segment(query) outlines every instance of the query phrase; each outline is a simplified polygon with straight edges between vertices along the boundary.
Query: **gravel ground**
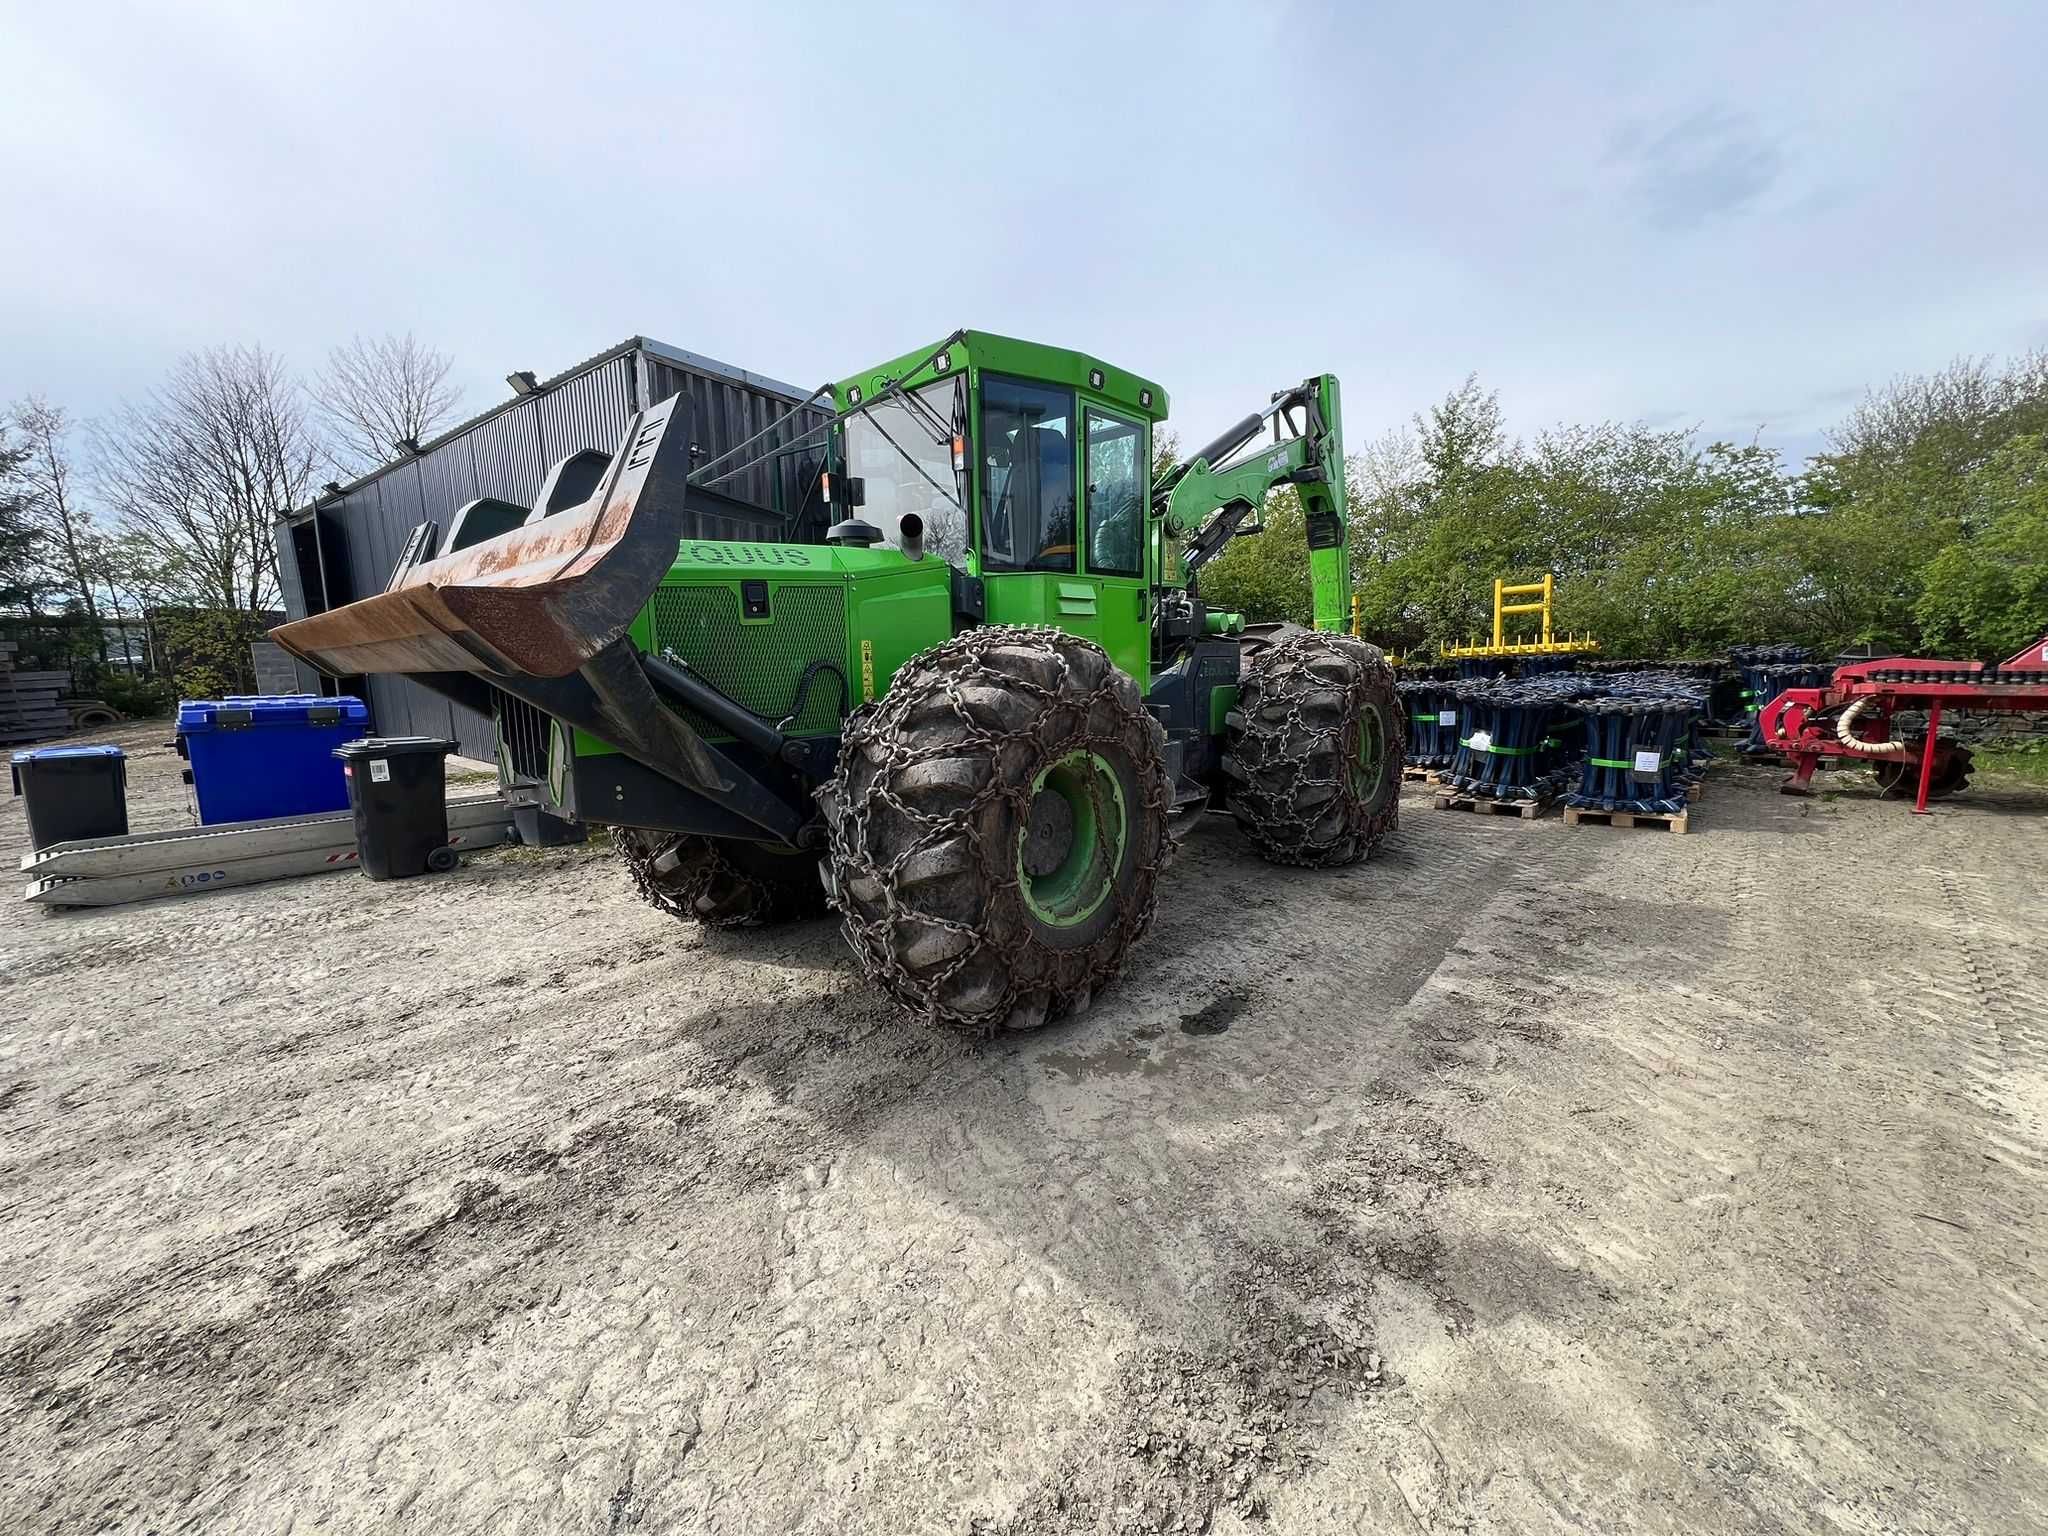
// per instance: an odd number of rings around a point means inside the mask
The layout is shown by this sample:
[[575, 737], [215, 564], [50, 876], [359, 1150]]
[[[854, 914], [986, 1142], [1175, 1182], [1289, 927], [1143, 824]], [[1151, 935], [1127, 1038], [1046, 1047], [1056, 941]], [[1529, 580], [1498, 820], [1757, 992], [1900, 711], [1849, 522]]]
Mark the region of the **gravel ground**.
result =
[[[2041, 1248], [2048, 1237], [2048, 791], [1990, 786], [1924, 820], [1859, 788], [1808, 803], [1778, 798], [1766, 771], [1725, 768], [1684, 836], [1435, 811], [1411, 794], [1399, 834], [1371, 866], [1326, 875], [1259, 865], [1221, 820], [1191, 828], [1134, 971], [1083, 1020], [1022, 1040], [975, 1046], [910, 1026], [860, 983], [832, 925], [710, 936], [640, 905], [605, 848], [487, 853], [452, 875], [379, 886], [347, 874], [124, 909], [58, 914], [16, 904], [0, 929], [0, 1531], [493, 1532], [1627, 1531], [2034, 1532], [2048, 1525]], [[159, 726], [129, 728], [137, 829], [178, 823], [183, 796]], [[22, 816], [0, 805], [0, 850], [21, 852]]]

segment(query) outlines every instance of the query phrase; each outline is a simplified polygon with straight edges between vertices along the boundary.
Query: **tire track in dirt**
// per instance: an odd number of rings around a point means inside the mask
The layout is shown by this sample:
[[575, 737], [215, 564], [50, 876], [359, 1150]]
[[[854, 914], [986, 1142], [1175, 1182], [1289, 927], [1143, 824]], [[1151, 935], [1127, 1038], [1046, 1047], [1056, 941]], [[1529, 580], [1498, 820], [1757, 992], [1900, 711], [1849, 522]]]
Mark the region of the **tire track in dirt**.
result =
[[[1457, 837], [1437, 840], [1411, 833], [1363, 872], [1377, 879], [1334, 881], [1329, 895], [1349, 907], [1403, 914], [1405, 925], [1381, 929], [1372, 948], [1335, 956], [1311, 937], [1288, 945], [1288, 960], [1374, 976], [1397, 1050], [1340, 1072], [1361, 1082], [1366, 1110], [1332, 1117], [1302, 1171], [1303, 1192], [1264, 1242], [1256, 1234], [1277, 1224], [1249, 1198], [1239, 1207], [1207, 1182], [1235, 1183], [1221, 1168], [1194, 1169], [1188, 1204], [1211, 1209], [1210, 1250], [1236, 1256], [1206, 1315], [1219, 1340], [1194, 1356], [1141, 1336], [1099, 1411], [1009, 1514], [975, 1528], [1016, 1533], [1112, 1529], [1203, 1529], [1224, 1513], [1257, 1519], [1280, 1492], [1320, 1466], [1330, 1424], [1398, 1383], [1398, 1362], [1383, 1356], [1374, 1339], [1371, 1299], [1390, 1283], [1424, 1291], [1454, 1330], [1466, 1314], [1444, 1275], [1445, 1247], [1424, 1213], [1444, 1186], [1486, 1178], [1482, 1166], [1450, 1137], [1441, 1118], [1391, 1079], [1428, 1079], [1445, 1069], [1439, 1039], [1403, 1025], [1417, 995], [1441, 967], [1473, 913], [1495, 895], [1509, 871], [1545, 871], [1575, 862], [1577, 852], [1533, 829], [1502, 837], [1464, 817]], [[1277, 1391], [1247, 1385], [1276, 1356], [1296, 1369]], [[1300, 1070], [1318, 1058], [1306, 1040], [1272, 1046]], [[1526, 1019], [1509, 1018], [1498, 1032], [1521, 1047], [1535, 1035]], [[1284, 931], [1315, 933], [1313, 905], [1296, 909]], [[1201, 1097], [1178, 1072], [1172, 1079], [1181, 1105]], [[1086, 1067], [1088, 1056], [1062, 1052], [1063, 1070]], [[1360, 1206], [1377, 1214], [1360, 1230], [1351, 1213]], [[1234, 888], [1225, 894], [1233, 907], [1255, 904]]]
[[[745, 1063], [768, 1047], [757, 1022], [729, 1017], [734, 1010], [713, 1008], [667, 1031], [673, 1045], [656, 1055], [643, 1070], [567, 1098], [544, 1100], [397, 1165], [374, 1189], [399, 1189], [428, 1183], [460, 1169], [490, 1165], [496, 1159], [526, 1155], [547, 1127], [563, 1128], [685, 1092], [738, 1086]], [[358, 1185], [293, 1202], [234, 1231], [228, 1239], [200, 1242], [152, 1266], [118, 1288], [122, 1298], [91, 1308], [75, 1322], [94, 1336], [140, 1307], [152, 1304], [231, 1264], [242, 1264], [322, 1224], [358, 1221], [366, 1199]], [[24, 1345], [26, 1359], [41, 1361], [52, 1353], [48, 1342]], [[809, 1044], [777, 1040], [773, 1048], [801, 1055]], [[627, 979], [617, 984], [629, 990], [636, 984]], [[728, 1058], [723, 1053], [750, 1039]]]
[[[934, 1039], [869, 1031], [875, 1058], [868, 1070], [833, 1077], [828, 1098], [792, 1112], [746, 1069], [749, 1061], [784, 1050], [775, 1070], [787, 1071], [811, 1046], [766, 1038], [758, 1021], [707, 1033], [703, 1051], [667, 1074], [622, 1084], [516, 1118], [409, 1164], [391, 1180], [318, 1199], [229, 1243], [155, 1268], [0, 1353], [0, 1380], [15, 1412], [32, 1408], [40, 1434], [124, 1450], [139, 1475], [123, 1494], [127, 1507], [75, 1505], [73, 1515], [121, 1518], [159, 1507], [181, 1480], [218, 1472], [219, 1447], [179, 1437], [179, 1423], [292, 1393], [292, 1414], [243, 1419], [234, 1452], [238, 1464], [286, 1442], [305, 1417], [338, 1413], [347, 1401], [541, 1299], [554, 1253], [574, 1234], [580, 1246], [637, 1225], [639, 1208], [651, 1199], [669, 1207], [662, 1221], [679, 1231], [716, 1220], [724, 1202], [784, 1180], [914, 1092]], [[464, 1283], [430, 1329], [389, 1324], [412, 1310], [414, 1293], [452, 1274]], [[209, 1322], [154, 1326], [137, 1315], [174, 1297]], [[326, 1225], [340, 1235], [288, 1255], [296, 1240]], [[576, 1128], [536, 1140], [545, 1119]]]
[[[1941, 1241], [1896, 1208], [1899, 1174], [1886, 1154], [1913, 1146], [1942, 1115], [1861, 1018], [1815, 1011], [1852, 977], [1882, 986], [1913, 946], [1889, 940], [1866, 910], [1839, 910], [1826, 891], [1805, 897], [1810, 922], [1766, 925], [1758, 901], [1781, 897], [1757, 878], [1769, 844], [1754, 843], [1722, 893], [1691, 884], [1685, 859], [1659, 870], [1625, 849], [1598, 872], [1603, 893], [1654, 889], [1665, 874], [1676, 914], [1726, 909], [1728, 926], [1676, 968], [1639, 943], [1627, 950], [1628, 970], [1597, 973], [1557, 994], [1562, 1005], [1620, 1023], [1590, 1035], [1561, 1020], [1567, 1045], [1597, 1043], [1631, 1068], [1596, 1075], [1622, 1092], [1575, 1121], [1591, 1125], [1620, 1110], [1619, 1134], [1595, 1149], [1610, 1177], [1582, 1185], [1583, 1200], [1555, 1202], [1562, 1228], [1595, 1257], [1610, 1289], [1627, 1296], [1651, 1272], [1693, 1276], [1728, 1255], [1752, 1285], [1741, 1305], [1776, 1309], [1764, 1360], [1730, 1358], [1733, 1330], [1700, 1323], [1728, 1302], [1708, 1302], [1697, 1279], [1649, 1309], [1630, 1301], [1666, 1357], [1704, 1390], [1687, 1411], [1687, 1464], [1725, 1468], [1734, 1477], [1678, 1524], [1772, 1531], [1819, 1517], [1814, 1507], [1784, 1502], [1788, 1484], [1767, 1474], [1792, 1471], [1795, 1487], [1876, 1489], [1887, 1483], [1904, 1437], [1934, 1462], [1943, 1456], [1932, 1424], [1954, 1419], [1953, 1398], [1930, 1389], [1930, 1377], [1883, 1365], [1848, 1390], [1803, 1366], [1844, 1332], [1857, 1339], [1856, 1359], [1890, 1362], [1921, 1312], [1955, 1304], [1938, 1275], [1920, 1300], [1921, 1279], [1897, 1258], [1901, 1236], [1920, 1249]], [[1884, 1505], [1901, 1529], [1953, 1529], [1947, 1489], [1938, 1495], [1906, 1494]], [[1571, 1161], [1549, 1118], [1527, 1099], [1514, 1138], [1530, 1157]], [[1780, 1230], [1818, 1219], [1809, 1251], [1758, 1249], [1752, 1235], [1760, 1221]], [[1812, 1149], [1835, 1139], [1860, 1150], [1847, 1189]], [[1601, 1501], [1567, 1498], [1568, 1476], [1543, 1516], [1587, 1524]], [[1910, 1304], [1867, 1291], [1863, 1276], [1904, 1267]], [[1959, 1469], [1952, 1486], [2001, 1503], [1995, 1483]], [[1671, 991], [1668, 981], [1689, 970], [1711, 1002]], [[1690, 1213], [1687, 1226], [1660, 1234], [1659, 1206]], [[2013, 1444], [2011, 1426], [1984, 1424], [1985, 1444]], [[1884, 867], [1884, 860], [1842, 849], [1842, 866]], [[1841, 833], [1826, 825], [1808, 834], [1831, 844]], [[1724, 1517], [1705, 1513], [1732, 1492]], [[1828, 1298], [1818, 1312], [1799, 1293]]]
[[[0, 1487], [0, 1528], [253, 1527], [286, 1506], [320, 1529], [643, 1528], [1098, 1530], [1123, 1528], [1420, 1529], [2026, 1529], [2041, 1481], [2025, 1372], [2039, 1341], [1977, 1314], [2031, 1232], [2009, 1170], [1981, 1158], [1962, 1046], [1912, 976], [1953, 945], [1954, 914], [1926, 915], [1933, 861], [1853, 809], [1799, 832], [1796, 855], [1899, 888], [1821, 894], [1785, 921], [1781, 803], [1716, 795], [1690, 838], [1411, 810], [1387, 859], [1340, 876], [1261, 870], [1211, 821], [1165, 880], [1166, 909], [1123, 982], [1075, 1027], [971, 1049], [897, 1026], [816, 943], [678, 949], [588, 992], [554, 981], [550, 954], [488, 959], [396, 1045], [246, 1055], [192, 1076], [212, 1115], [279, 1129], [274, 1106], [240, 1101], [270, 1083], [333, 1081], [309, 1122], [360, 1147], [362, 1169], [284, 1212], [316, 1217], [126, 1310], [101, 1337], [46, 1336], [19, 1457], [35, 1478]], [[516, 1057], [452, 1001], [515, 966], [563, 1007], [520, 1014]], [[1953, 1234], [1910, 1215], [1918, 1187], [2016, 1214], [2009, 1229]], [[403, 1102], [351, 1124], [343, 1090], [354, 1073]], [[436, 1095], [489, 1123], [405, 1119]], [[631, 932], [631, 913], [593, 887], [575, 899]], [[120, 1161], [174, 1169], [131, 1135]], [[174, 1278], [203, 1245], [181, 1240], [164, 1273]], [[441, 1139], [380, 1146], [414, 1122]], [[314, 1165], [295, 1151], [265, 1177]]]

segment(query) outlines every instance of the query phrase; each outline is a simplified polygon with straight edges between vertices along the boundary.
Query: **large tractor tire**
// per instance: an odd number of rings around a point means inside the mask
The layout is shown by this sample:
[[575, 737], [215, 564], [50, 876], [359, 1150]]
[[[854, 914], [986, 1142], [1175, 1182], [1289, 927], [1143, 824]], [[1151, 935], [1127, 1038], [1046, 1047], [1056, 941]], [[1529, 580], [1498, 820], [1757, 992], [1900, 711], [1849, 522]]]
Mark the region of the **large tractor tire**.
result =
[[1391, 668], [1378, 648], [1351, 637], [1323, 632], [1295, 632], [1249, 652], [1225, 746], [1224, 769], [1231, 778], [1229, 804], [1239, 825], [1264, 857], [1276, 862], [1313, 867], [1342, 866], [1366, 857], [1396, 826], [1406, 738]]
[[663, 911], [716, 928], [750, 927], [823, 915], [827, 903], [815, 855], [780, 851], [761, 843], [621, 828], [612, 837], [641, 897]]
[[1094, 643], [1055, 629], [993, 627], [972, 630], [919, 655], [896, 674], [886, 697], [848, 719], [837, 773], [818, 793], [828, 828], [828, 868], [847, 937], [867, 976], [927, 1023], [982, 1033], [1030, 1029], [1081, 1010], [1117, 976], [1154, 915], [1157, 876], [1168, 855], [1170, 794], [1162, 730], [1145, 709], [1139, 689]]

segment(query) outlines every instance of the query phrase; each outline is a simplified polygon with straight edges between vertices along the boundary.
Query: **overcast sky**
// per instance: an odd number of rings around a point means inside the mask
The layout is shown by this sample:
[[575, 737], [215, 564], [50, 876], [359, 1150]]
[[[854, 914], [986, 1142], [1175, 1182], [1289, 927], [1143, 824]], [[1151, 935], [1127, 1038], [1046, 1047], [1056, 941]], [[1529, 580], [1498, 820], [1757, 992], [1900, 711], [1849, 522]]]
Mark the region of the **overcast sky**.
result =
[[470, 410], [503, 398], [508, 369], [558, 370], [636, 331], [807, 387], [969, 325], [1091, 351], [1165, 384], [1182, 434], [1197, 441], [1312, 371], [1340, 373], [1353, 443], [1406, 419], [1472, 371], [1498, 391], [1516, 429], [1611, 416], [1765, 441], [1802, 455], [1869, 383], [1955, 357], [2048, 345], [2048, 5], [1293, 5], [1098, 5], [616, 4], [545, 10], [514, 4], [86, 5], [0, 0], [0, 402], [33, 388], [88, 417], [146, 389], [183, 350], [256, 341], [307, 367], [351, 333], [408, 330], [454, 355]]

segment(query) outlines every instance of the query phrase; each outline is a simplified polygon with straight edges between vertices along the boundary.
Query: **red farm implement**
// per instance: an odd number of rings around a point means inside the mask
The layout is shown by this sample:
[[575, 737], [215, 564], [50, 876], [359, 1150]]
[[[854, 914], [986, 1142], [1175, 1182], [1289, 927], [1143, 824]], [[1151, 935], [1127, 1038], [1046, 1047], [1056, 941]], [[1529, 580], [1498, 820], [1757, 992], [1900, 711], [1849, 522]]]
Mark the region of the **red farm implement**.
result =
[[[1977, 713], [2048, 713], [2048, 636], [1994, 667], [1977, 662], [1913, 658], [1872, 659], [1839, 667], [1825, 687], [1787, 689], [1761, 711], [1760, 727], [1764, 740], [1791, 763], [1794, 772], [1781, 787], [1785, 793], [1808, 794], [1813, 773], [1824, 759], [1871, 764], [1886, 791], [1916, 784], [1915, 812], [1925, 813], [1928, 800], [1965, 787], [1971, 759], [1967, 749], [1939, 739], [1943, 710]], [[1897, 716], [1924, 712], [1925, 730], [1896, 731]]]

